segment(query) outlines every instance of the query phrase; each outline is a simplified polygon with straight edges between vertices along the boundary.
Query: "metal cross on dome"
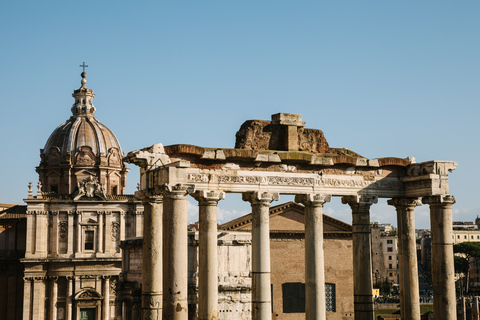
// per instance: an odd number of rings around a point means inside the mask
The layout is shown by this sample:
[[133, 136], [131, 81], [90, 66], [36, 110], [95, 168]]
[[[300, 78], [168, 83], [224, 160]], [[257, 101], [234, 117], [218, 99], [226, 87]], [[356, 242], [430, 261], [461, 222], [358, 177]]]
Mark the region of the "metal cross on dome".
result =
[[83, 67], [83, 72], [85, 72], [85, 68], [89, 66], [84, 64], [86, 63], [84, 61], [83, 64], [78, 66]]

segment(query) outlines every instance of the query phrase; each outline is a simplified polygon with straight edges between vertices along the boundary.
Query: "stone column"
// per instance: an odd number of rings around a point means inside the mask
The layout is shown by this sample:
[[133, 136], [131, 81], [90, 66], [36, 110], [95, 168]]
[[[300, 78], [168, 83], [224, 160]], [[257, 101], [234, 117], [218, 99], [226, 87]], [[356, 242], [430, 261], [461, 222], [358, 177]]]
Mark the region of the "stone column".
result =
[[145, 222], [144, 227], [143, 249], [142, 290], [142, 320], [160, 320], [162, 317], [163, 291], [162, 258], [163, 212], [163, 196], [153, 196], [151, 197], [143, 197], [142, 200], [144, 207]]
[[72, 294], [73, 286], [72, 282], [74, 278], [74, 276], [68, 276], [66, 277], [67, 281], [66, 299], [65, 308], [65, 320], [72, 320]]
[[103, 225], [103, 216], [104, 218], [103, 212], [99, 212], [101, 211], [97, 212], [98, 221], [97, 240], [97, 253], [103, 253], [103, 239], [104, 235], [103, 230], [104, 226]]
[[37, 277], [34, 277], [34, 288], [32, 313], [35, 320], [44, 320], [45, 318], [45, 277], [41, 276]]
[[51, 277], [51, 289], [50, 308], [50, 314], [51, 320], [57, 320], [57, 308], [58, 288], [58, 277]]
[[294, 200], [305, 205], [305, 304], [306, 320], [326, 320], [325, 284], [324, 263], [323, 236], [323, 214], [322, 210], [325, 203], [331, 201], [331, 195], [313, 194], [308, 194], [304, 195], [297, 195]]
[[218, 268], [217, 245], [217, 207], [218, 201], [225, 198], [225, 193], [216, 191], [199, 191], [194, 194], [195, 199], [199, 202], [199, 265], [198, 288], [198, 320], [205, 320], [218, 319]]
[[103, 276], [104, 281], [103, 282], [104, 295], [103, 302], [103, 308], [102, 306], [103, 311], [102, 315], [102, 319], [106, 320], [110, 320], [110, 276], [106, 275], [107, 276]]
[[23, 320], [30, 320], [32, 315], [31, 316], [32, 311], [31, 306], [32, 294], [31, 290], [32, 278], [30, 277], [24, 277], [24, 287], [23, 308]]
[[163, 320], [188, 320], [188, 251], [187, 228], [187, 193], [194, 193], [194, 186], [178, 184], [176, 185], [164, 185], [162, 190], [164, 194], [163, 237], [164, 241], [163, 250]]
[[271, 301], [271, 287], [270, 264], [270, 241], [269, 218], [269, 208], [272, 201], [279, 199], [279, 193], [257, 192], [249, 192], [242, 195], [243, 200], [251, 203], [252, 209], [252, 320], [264, 320], [272, 318]]
[[398, 246], [399, 274], [401, 306], [401, 316], [405, 319], [420, 320], [421, 315], [420, 313], [418, 273], [415, 226], [414, 215], [414, 208], [422, 203], [416, 198], [396, 198], [388, 201], [388, 204], [395, 206], [397, 214], [398, 234], [397, 232]]
[[354, 308], [355, 320], [374, 320], [373, 300], [371, 247], [370, 234], [370, 216], [369, 212], [370, 206], [378, 200], [376, 196], [361, 195], [359, 196], [343, 196], [342, 203], [347, 204], [351, 207], [352, 211], [353, 241], [353, 261], [354, 291]]
[[432, 240], [431, 262], [432, 266], [433, 296], [434, 314], [441, 317], [441, 319], [450, 320], [456, 319], [456, 300], [455, 291], [454, 268], [452, 229], [452, 206], [455, 202], [454, 196], [450, 195], [433, 195], [423, 197], [422, 202], [430, 205], [430, 217]]
[[70, 256], [73, 254], [73, 249], [74, 233], [74, 211], [70, 211], [66, 214], [68, 214], [68, 230], [67, 237], [68, 235], [67, 250], [67, 255]]

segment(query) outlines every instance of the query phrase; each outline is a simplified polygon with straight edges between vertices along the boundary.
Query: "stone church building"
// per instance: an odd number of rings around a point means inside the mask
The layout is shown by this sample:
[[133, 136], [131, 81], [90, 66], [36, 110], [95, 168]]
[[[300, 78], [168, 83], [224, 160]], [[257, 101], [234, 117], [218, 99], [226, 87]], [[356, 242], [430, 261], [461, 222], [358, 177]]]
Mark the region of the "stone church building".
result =
[[34, 196], [31, 183], [27, 199], [26, 244], [25, 257], [22, 261], [25, 266], [23, 320], [61, 319], [70, 320], [111, 319], [120, 313], [116, 304], [116, 289], [122, 265], [120, 243], [124, 238], [141, 236], [143, 225], [142, 216], [144, 207], [131, 195], [125, 195], [126, 176], [128, 171], [122, 159], [124, 154], [116, 137], [110, 129], [96, 119], [92, 100], [95, 96], [92, 90], [86, 87], [86, 73], [82, 72], [81, 88], [73, 92], [74, 103], [71, 109], [72, 117], [55, 129], [40, 152], [40, 165], [36, 168], [40, 179]]

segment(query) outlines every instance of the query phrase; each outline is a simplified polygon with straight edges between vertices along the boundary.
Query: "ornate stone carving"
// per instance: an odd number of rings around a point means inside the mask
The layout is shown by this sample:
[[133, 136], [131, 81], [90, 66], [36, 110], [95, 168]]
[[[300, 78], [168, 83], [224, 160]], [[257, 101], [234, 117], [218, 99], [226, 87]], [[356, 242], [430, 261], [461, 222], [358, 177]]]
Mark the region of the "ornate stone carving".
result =
[[302, 195], [296, 195], [295, 197], [295, 201], [304, 204], [304, 205], [319, 204], [323, 206], [324, 203], [332, 201], [331, 200], [331, 195], [321, 194], [304, 194]]
[[111, 223], [111, 232], [110, 237], [111, 235], [111, 240], [112, 242], [116, 242], [119, 237], [120, 229], [120, 225], [117, 221]]
[[278, 201], [279, 199], [279, 194], [274, 192], [274, 193], [258, 191], [254, 192], [247, 192], [242, 194], [242, 200], [245, 201], [252, 203], [252, 204], [259, 203], [263, 205], [269, 206], [272, 201]]
[[90, 176], [86, 178], [81, 182], [77, 183], [78, 190], [74, 194], [74, 200], [78, 200], [83, 197], [92, 198], [96, 197], [106, 201], [106, 197], [104, 189], [98, 181], [96, 177]]
[[93, 152], [92, 153], [92, 148], [88, 146], [83, 146], [78, 149], [78, 150], [74, 157], [75, 159], [75, 163], [78, 165], [86, 165], [90, 166], [95, 164], [95, 156]]
[[59, 241], [62, 242], [66, 242], [68, 239], [68, 223], [62, 221], [62, 222], [59, 223]]
[[427, 175], [431, 174], [446, 175], [450, 172], [453, 172], [457, 166], [457, 163], [452, 161], [428, 161], [430, 162], [416, 163], [412, 164], [408, 167], [407, 172], [407, 176], [416, 176]]
[[51, 147], [46, 156], [46, 159], [47, 165], [51, 166], [58, 165], [61, 161], [60, 149], [58, 147], [54, 146], [52, 147]]
[[121, 158], [119, 152], [120, 151], [116, 148], [110, 148], [109, 153], [107, 157], [108, 165], [111, 166], [120, 166], [121, 164]]

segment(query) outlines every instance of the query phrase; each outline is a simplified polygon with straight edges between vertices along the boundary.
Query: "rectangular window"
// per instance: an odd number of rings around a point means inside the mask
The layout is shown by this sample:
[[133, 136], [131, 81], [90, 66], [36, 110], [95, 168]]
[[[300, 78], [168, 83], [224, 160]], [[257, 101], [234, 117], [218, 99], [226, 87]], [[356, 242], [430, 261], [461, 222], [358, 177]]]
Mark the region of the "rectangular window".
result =
[[294, 283], [282, 283], [283, 307], [283, 313], [305, 313], [305, 283], [296, 282]]
[[393, 268], [392, 264], [389, 264], [389, 269], [392, 269]]
[[460, 235], [457, 235], [457, 239], [460, 239]]
[[89, 230], [85, 231], [85, 238], [84, 249], [87, 250], [93, 250], [94, 248], [94, 231], [87, 231]]
[[464, 239], [467, 239], [467, 236], [465, 234]]
[[393, 247], [387, 247], [387, 252], [393, 252]]
[[393, 244], [393, 240], [387, 240], [387, 244]]
[[388, 260], [392, 260], [392, 256], [388, 256]]
[[[282, 283], [283, 308], [283, 313], [305, 313], [305, 284], [297, 282], [295, 283]], [[326, 312], [336, 312], [336, 293], [335, 284], [329, 283], [325, 283], [325, 294]]]

